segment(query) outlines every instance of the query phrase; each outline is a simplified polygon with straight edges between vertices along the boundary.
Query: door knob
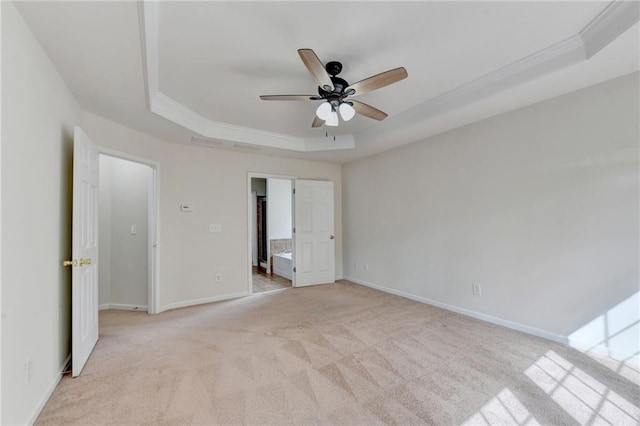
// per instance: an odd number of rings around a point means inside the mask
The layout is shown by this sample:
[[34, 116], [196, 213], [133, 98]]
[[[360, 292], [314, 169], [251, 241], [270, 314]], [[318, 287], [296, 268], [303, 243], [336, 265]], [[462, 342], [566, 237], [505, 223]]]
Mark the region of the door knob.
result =
[[67, 267], [68, 266], [77, 266], [90, 265], [93, 261], [89, 258], [82, 258], [78, 260], [67, 260], [63, 261], [63, 266]]
[[332, 240], [335, 238], [334, 235], [331, 235], [330, 238]]

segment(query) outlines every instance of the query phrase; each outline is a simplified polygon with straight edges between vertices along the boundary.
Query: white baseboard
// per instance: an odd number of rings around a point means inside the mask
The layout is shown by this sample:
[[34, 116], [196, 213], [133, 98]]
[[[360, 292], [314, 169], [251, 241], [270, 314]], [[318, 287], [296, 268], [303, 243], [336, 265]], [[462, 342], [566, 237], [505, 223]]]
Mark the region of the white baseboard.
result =
[[120, 310], [139, 311], [148, 312], [148, 305], [141, 305], [119, 304], [103, 304], [99, 306], [99, 310], [106, 310], [110, 309], [115, 310]]
[[549, 332], [522, 324], [478, 312], [436, 301], [430, 299], [371, 283], [351, 277], [345, 276], [344, 279], [352, 282], [402, 297], [444, 309], [487, 322], [505, 327], [563, 344], [568, 345], [568, 338], [562, 335]]
[[29, 425], [33, 425], [36, 421], [41, 412], [55, 390], [62, 377], [62, 372], [63, 374], [65, 368], [72, 358], [70, 353], [65, 359], [60, 367], [59, 372], [54, 379], [51, 384], [49, 388], [38, 405], [27, 423]]
[[251, 295], [247, 290], [243, 292], [235, 293], [217, 296], [206, 298], [196, 299], [178, 302], [170, 303], [161, 307], [158, 313], [174, 309], [198, 305], [233, 299]]

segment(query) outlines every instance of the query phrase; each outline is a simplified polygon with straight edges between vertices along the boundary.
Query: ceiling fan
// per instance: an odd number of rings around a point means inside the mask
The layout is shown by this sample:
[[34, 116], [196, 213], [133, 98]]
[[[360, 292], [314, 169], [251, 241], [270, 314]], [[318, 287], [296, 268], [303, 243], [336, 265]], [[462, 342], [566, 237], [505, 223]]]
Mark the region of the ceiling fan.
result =
[[404, 67], [396, 68], [370, 77], [350, 85], [346, 80], [336, 76], [342, 71], [342, 63], [335, 61], [330, 61], [324, 66], [312, 49], [299, 49], [298, 53], [303, 62], [318, 84], [318, 95], [260, 95], [261, 100], [278, 100], [293, 101], [310, 100], [314, 101], [319, 100], [323, 101], [317, 108], [312, 127], [320, 127], [323, 123], [329, 126], [339, 126], [338, 111], [344, 121], [349, 121], [356, 113], [380, 121], [386, 118], [387, 114], [380, 110], [362, 102], [350, 98], [350, 97], [360, 95], [384, 87], [406, 78], [408, 74]]

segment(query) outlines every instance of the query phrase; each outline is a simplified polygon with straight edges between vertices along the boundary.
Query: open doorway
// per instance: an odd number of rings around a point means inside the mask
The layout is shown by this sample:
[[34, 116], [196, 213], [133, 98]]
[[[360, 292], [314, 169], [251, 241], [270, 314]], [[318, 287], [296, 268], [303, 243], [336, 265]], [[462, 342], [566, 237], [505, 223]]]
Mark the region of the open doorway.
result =
[[251, 258], [251, 292], [256, 293], [291, 288], [293, 277], [293, 217], [292, 196], [293, 178], [250, 176], [250, 200], [249, 205]]
[[155, 233], [154, 170], [150, 165], [100, 153], [99, 159], [98, 220], [99, 249], [98, 270], [99, 281], [98, 294], [100, 310], [111, 309], [143, 311], [153, 313], [151, 307], [154, 258], [153, 254]]

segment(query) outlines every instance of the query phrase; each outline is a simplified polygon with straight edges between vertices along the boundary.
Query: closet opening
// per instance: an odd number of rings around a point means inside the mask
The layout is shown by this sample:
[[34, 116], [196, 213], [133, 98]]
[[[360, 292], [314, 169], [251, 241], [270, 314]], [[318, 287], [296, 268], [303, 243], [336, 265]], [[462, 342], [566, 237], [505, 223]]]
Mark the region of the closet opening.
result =
[[155, 198], [156, 166], [123, 158], [117, 153], [113, 154], [101, 152], [99, 156], [98, 213], [99, 254], [98, 259], [99, 289], [98, 287], [99, 310], [111, 309], [139, 311], [155, 313], [157, 309], [154, 302], [155, 291], [156, 211]]

